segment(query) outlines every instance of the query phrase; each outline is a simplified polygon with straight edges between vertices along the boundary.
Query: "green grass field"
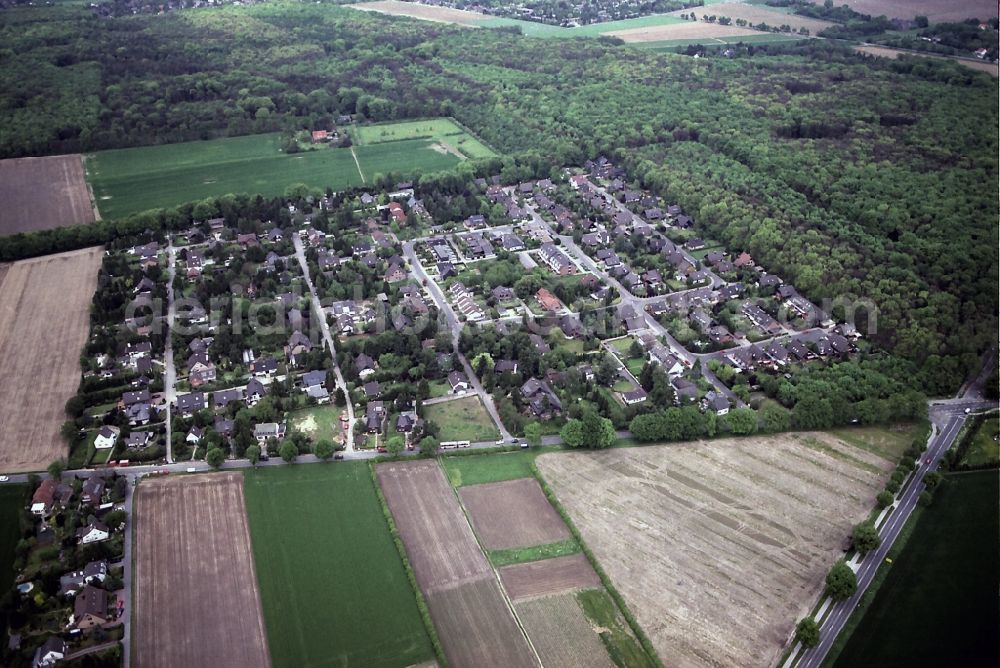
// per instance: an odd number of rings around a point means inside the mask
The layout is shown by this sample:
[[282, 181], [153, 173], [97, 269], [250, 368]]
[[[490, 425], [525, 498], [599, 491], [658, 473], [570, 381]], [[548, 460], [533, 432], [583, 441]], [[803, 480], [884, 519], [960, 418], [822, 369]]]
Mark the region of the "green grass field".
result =
[[517, 26], [521, 28], [523, 34], [530, 37], [555, 38], [566, 38], [597, 37], [607, 32], [686, 22], [686, 21], [677, 17], [665, 15], [651, 15], [637, 18], [567, 28], [530, 21], [506, 18], [492, 18], [479, 21], [475, 25], [482, 27], [502, 27]]
[[[154, 208], [168, 207], [230, 193], [258, 193], [270, 196], [283, 194], [288, 186], [301, 183], [311, 187], [340, 189], [362, 185], [364, 181], [349, 149], [327, 148], [287, 155], [279, 150], [280, 134], [266, 134], [155, 146], [110, 150], [88, 155], [86, 162], [87, 174], [103, 218], [114, 218]], [[460, 162], [458, 157], [432, 149], [433, 140], [415, 139], [354, 148], [362, 172], [367, 180], [377, 173], [433, 172], [451, 168]], [[469, 143], [469, 152], [482, 150]]]
[[417, 608], [416, 600], [380, 507], [366, 462], [342, 462], [327, 464], [252, 470], [245, 473], [245, 494], [255, 561], [273, 665], [277, 668], [309, 666], [368, 667], [396, 668], [432, 660], [435, 656]]
[[292, 429], [299, 431], [316, 440], [325, 439], [333, 440], [341, 436], [342, 432], [341, 424], [339, 419], [343, 409], [332, 406], [314, 406], [289, 413], [288, 418]]
[[[1, 485], [0, 490], [0, 591], [7, 592], [13, 587], [15, 574], [13, 568], [13, 564], [15, 557], [15, 548], [20, 538], [20, 524], [19, 517], [23, 507], [27, 490], [25, 485]], [[0, 614], [0, 637], [6, 638], [7, 620], [5, 615]]]
[[441, 441], [455, 441], [468, 440], [473, 442], [482, 441], [494, 441], [499, 438], [499, 433], [477, 395], [460, 399], [424, 406], [423, 419], [434, 422], [441, 428], [437, 438]]
[[960, 462], [960, 466], [978, 467], [992, 464], [996, 465], [1000, 460], [1000, 442], [997, 437], [1000, 433], [1000, 418], [991, 418], [983, 421], [979, 427], [971, 444]]
[[826, 664], [837, 666], [964, 666], [1000, 664], [997, 640], [1000, 615], [996, 597], [1000, 584], [998, 557], [1000, 553], [1000, 514], [997, 503], [1000, 485], [996, 470], [948, 475], [944, 487], [937, 491], [933, 505], [922, 513], [904, 550], [895, 560], [875, 598], [834, 663]]
[[915, 428], [914, 424], [901, 424], [892, 426], [862, 427], [850, 427], [832, 430], [831, 433], [847, 443], [881, 457], [895, 464], [913, 441]]
[[494, 550], [490, 551], [488, 556], [493, 565], [497, 568], [513, 564], [536, 561], [575, 554], [581, 551], [579, 543], [573, 537], [559, 542], [529, 547]]
[[426, 120], [353, 126], [351, 131], [357, 146], [368, 146], [385, 143], [418, 139], [444, 143], [460, 152], [468, 158], [496, 157], [496, 153], [450, 118], [435, 118]]
[[519, 451], [484, 455], [442, 457], [441, 461], [451, 483], [454, 487], [504, 481], [532, 476], [531, 465], [542, 450], [528, 449]]

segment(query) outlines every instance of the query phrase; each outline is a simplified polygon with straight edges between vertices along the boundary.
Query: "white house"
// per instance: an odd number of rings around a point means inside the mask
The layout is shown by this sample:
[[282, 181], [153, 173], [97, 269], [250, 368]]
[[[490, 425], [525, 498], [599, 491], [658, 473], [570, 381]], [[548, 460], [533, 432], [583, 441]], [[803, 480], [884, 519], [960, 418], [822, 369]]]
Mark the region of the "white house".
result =
[[97, 449], [106, 449], [113, 448], [117, 441], [120, 431], [121, 430], [117, 427], [106, 425], [102, 427], [94, 441], [94, 447]]
[[108, 527], [100, 522], [95, 521], [90, 524], [77, 530], [76, 535], [79, 544], [86, 544], [103, 541], [108, 539], [110, 535], [110, 531]]
[[45, 668], [53, 666], [64, 658], [67, 651], [67, 646], [65, 642], [57, 636], [52, 636], [42, 645], [36, 650], [32, 664], [33, 668]]

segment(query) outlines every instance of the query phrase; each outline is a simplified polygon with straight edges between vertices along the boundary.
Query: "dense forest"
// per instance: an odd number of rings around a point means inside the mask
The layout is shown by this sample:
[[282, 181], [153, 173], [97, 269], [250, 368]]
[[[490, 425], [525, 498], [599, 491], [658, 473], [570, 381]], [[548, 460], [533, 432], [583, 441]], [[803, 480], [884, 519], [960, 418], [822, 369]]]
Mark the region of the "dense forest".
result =
[[931, 395], [955, 387], [997, 331], [997, 82], [950, 62], [923, 59], [873, 60], [828, 42], [729, 50], [729, 57], [691, 58], [647, 52], [599, 40], [546, 40], [526, 38], [509, 29], [479, 30], [373, 15], [330, 5], [275, 2], [246, 7], [178, 11], [161, 16], [101, 18], [80, 6], [18, 7], [0, 11], [0, 153], [3, 157], [79, 151], [285, 129], [307, 129], [342, 112], [373, 120], [451, 114], [530, 170], [546, 175], [553, 164], [577, 164], [603, 153], [624, 162], [631, 174], [692, 214], [705, 233], [734, 249], [745, 249], [815, 300], [853, 297], [877, 305], [877, 330], [870, 338], [913, 364], [914, 381]]

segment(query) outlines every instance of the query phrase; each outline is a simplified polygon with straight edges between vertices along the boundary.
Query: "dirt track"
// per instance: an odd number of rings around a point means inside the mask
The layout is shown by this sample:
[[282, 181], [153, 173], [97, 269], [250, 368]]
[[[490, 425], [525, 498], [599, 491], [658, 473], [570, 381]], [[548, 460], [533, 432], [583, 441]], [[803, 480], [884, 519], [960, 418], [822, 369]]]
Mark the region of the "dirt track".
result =
[[3, 205], [0, 209], [0, 235], [55, 228], [67, 225], [92, 223], [95, 216], [84, 174], [82, 156], [74, 154], [60, 156], [23, 158], [0, 160], [0, 201]]
[[597, 588], [603, 586], [584, 554], [575, 554], [545, 560], [512, 565], [498, 569], [501, 580], [512, 601], [519, 601], [584, 589]]
[[532, 478], [523, 478], [509, 481], [461, 487], [460, 494], [462, 501], [468, 512], [476, 532], [485, 547], [489, 550], [534, 546], [562, 541], [571, 537], [568, 529], [546, 498], [536, 480]]
[[60, 427], [66, 419], [64, 409], [66, 401], [76, 393], [80, 377], [79, 358], [88, 333], [89, 310], [102, 257], [102, 248], [95, 247], [13, 263], [0, 271], [0, 422], [0, 471], [11, 472], [42, 470], [55, 459], [66, 456], [68, 448], [60, 435]]
[[542, 455], [536, 463], [668, 666], [764, 666], [774, 664], [798, 620], [808, 612], [853, 525], [866, 517], [884, 480], [887, 461], [822, 434], [795, 434], [772, 437], [622, 449], [598, 453], [563, 453]]
[[234, 668], [267, 667], [270, 663], [242, 490], [241, 473], [219, 473], [210, 475], [180, 476], [145, 481], [137, 488], [135, 511], [135, 640], [132, 653], [134, 667]]

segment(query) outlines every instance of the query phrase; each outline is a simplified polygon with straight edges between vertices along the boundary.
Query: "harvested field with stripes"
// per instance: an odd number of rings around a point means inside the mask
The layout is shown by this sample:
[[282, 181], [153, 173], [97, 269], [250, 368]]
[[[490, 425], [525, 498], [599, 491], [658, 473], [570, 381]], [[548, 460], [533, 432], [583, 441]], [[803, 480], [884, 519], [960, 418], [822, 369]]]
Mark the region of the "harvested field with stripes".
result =
[[581, 589], [598, 588], [602, 586], [597, 575], [584, 554], [575, 554], [567, 556], [512, 565], [499, 569], [500, 579], [513, 602], [576, 591]]

